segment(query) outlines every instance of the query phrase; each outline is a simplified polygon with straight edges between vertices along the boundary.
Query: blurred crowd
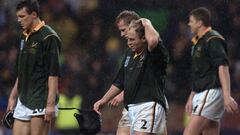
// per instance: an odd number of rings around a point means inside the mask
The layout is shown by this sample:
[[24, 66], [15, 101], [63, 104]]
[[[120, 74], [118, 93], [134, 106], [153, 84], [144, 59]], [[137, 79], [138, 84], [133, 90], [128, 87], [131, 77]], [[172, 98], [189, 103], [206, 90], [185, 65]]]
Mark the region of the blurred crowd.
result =
[[[240, 1], [236, 0], [186, 0], [182, 1], [178, 0], [39, 0], [41, 9], [41, 17], [46, 23], [56, 30], [63, 42], [61, 54], [61, 63], [62, 71], [59, 88], [60, 92], [70, 98], [76, 95], [81, 96], [81, 108], [86, 109], [92, 109], [93, 103], [103, 95], [109, 87], [119, 67], [123, 53], [126, 47], [126, 41], [120, 38], [120, 34], [115, 25], [115, 17], [123, 10], [127, 9], [136, 11], [142, 17], [149, 18], [162, 37], [165, 45], [169, 50], [171, 56], [171, 60], [168, 67], [167, 86], [167, 97], [170, 103], [184, 105], [191, 90], [190, 84], [191, 80], [190, 75], [190, 65], [191, 59], [190, 55], [191, 49], [191, 34], [187, 24], [188, 22], [188, 12], [192, 9], [201, 6], [207, 7], [211, 10], [213, 18], [212, 22], [213, 28], [220, 32], [225, 38], [228, 44], [233, 97], [240, 103], [240, 53]], [[15, 63], [19, 44], [18, 39], [21, 32], [20, 28], [17, 23], [15, 12], [15, 7], [18, 0], [0, 0], [0, 96], [0, 116], [4, 113], [7, 105], [7, 99], [16, 77], [15, 70]]]

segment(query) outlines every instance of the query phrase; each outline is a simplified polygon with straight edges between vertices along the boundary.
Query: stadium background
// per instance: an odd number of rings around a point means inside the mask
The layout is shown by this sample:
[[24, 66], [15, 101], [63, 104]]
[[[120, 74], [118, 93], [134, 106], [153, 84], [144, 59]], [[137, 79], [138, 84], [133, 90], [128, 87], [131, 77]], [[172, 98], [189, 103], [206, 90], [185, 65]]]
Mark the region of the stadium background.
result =
[[[168, 67], [167, 86], [167, 97], [170, 104], [170, 108], [168, 118], [168, 129], [169, 135], [177, 135], [182, 133], [186, 119], [184, 112], [184, 106], [190, 91], [190, 64], [191, 34], [187, 25], [188, 21], [188, 12], [192, 9], [203, 5], [212, 11], [213, 21], [212, 19], [213, 28], [220, 32], [226, 39], [228, 43], [232, 89], [232, 96], [240, 103], [240, 37], [240, 1], [238, 0], [141, 0], [40, 0], [41, 10], [41, 16], [44, 21], [55, 29], [62, 39], [63, 43], [61, 56], [62, 76], [60, 80], [60, 92], [68, 97], [74, 97], [78, 95], [77, 101], [82, 109], [91, 109], [94, 102], [100, 98], [106, 91], [109, 87], [113, 78], [117, 71], [122, 57], [123, 52], [126, 47], [126, 41], [120, 38], [120, 34], [114, 23], [116, 15], [123, 10], [127, 9], [136, 11], [141, 17], [145, 17], [150, 19], [162, 38], [171, 55], [171, 61]], [[0, 99], [0, 118], [5, 111], [7, 103], [7, 98], [15, 80], [14, 67], [17, 51], [18, 43], [17, 41], [20, 30], [16, 22], [15, 7], [18, 0], [0, 0]], [[106, 107], [103, 111], [103, 126], [100, 134], [105, 135], [111, 135], [115, 133], [118, 120], [121, 115], [121, 108], [110, 108]], [[240, 114], [234, 115], [226, 113], [222, 120], [221, 131], [221, 135], [240, 135]], [[5, 129], [0, 124], [0, 135], [6, 135], [12, 132]], [[57, 129], [53, 128], [52, 134], [57, 135]]]

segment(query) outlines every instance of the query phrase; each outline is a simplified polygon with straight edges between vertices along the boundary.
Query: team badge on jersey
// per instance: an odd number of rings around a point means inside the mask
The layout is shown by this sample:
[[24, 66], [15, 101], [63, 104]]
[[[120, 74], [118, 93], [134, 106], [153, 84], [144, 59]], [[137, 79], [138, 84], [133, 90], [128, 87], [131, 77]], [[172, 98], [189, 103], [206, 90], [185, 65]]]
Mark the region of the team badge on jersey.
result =
[[35, 47], [39, 44], [37, 42], [33, 42], [31, 46], [33, 48], [37, 48]]
[[131, 56], [127, 56], [124, 64], [124, 67], [127, 67], [129, 63], [130, 57]]
[[35, 54], [36, 54], [37, 48], [36, 50], [38, 43], [37, 42], [33, 42], [30, 49], [29, 50], [30, 53]]

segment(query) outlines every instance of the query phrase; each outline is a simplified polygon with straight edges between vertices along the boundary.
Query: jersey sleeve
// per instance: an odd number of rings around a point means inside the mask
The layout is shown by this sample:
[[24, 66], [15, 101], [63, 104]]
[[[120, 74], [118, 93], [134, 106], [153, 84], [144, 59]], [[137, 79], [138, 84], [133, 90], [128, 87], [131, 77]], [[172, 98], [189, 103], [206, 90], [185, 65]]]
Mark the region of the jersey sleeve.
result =
[[124, 71], [122, 67], [121, 67], [118, 72], [115, 78], [116, 79], [114, 79], [112, 84], [121, 90], [125, 89], [124, 88]]
[[212, 62], [214, 66], [217, 67], [221, 65], [229, 65], [229, 63], [227, 53], [227, 46], [224, 40], [219, 38], [213, 38], [208, 41], [208, 52], [211, 59], [211, 64]]
[[152, 62], [155, 66], [156, 67], [164, 69], [165, 70], [161, 70], [164, 72], [165, 75], [166, 71], [167, 65], [169, 62], [169, 53], [167, 49], [164, 45], [162, 41], [161, 40], [155, 48], [154, 48], [152, 52], [150, 52], [150, 57], [151, 55]]
[[23, 46], [23, 42], [24, 44], [22, 37], [23, 39], [23, 35], [20, 35], [18, 39], [17, 37], [17, 41], [19, 44], [18, 49], [17, 47], [18, 51], [16, 56], [16, 60], [14, 64], [14, 74], [17, 78], [19, 73], [20, 72], [22, 71], [19, 71], [19, 65], [20, 63], [19, 62], [21, 50], [21, 46]]
[[61, 42], [59, 38], [57, 36], [53, 35], [51, 36], [49, 36], [44, 39], [44, 43], [46, 46], [46, 58], [47, 64], [48, 76], [60, 76], [60, 54]]
[[124, 90], [124, 65], [126, 57], [129, 51], [130, 50], [126, 50], [125, 54], [121, 62], [121, 65], [119, 70], [117, 74], [114, 79], [112, 84], [121, 90]]

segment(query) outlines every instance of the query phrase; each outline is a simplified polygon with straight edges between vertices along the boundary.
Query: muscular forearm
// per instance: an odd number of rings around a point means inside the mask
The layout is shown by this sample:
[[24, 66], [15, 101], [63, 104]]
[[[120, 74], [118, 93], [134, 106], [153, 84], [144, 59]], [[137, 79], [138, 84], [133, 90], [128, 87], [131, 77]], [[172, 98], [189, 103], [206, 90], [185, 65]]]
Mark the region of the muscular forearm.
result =
[[111, 85], [111, 86], [107, 93], [103, 96], [101, 100], [105, 103], [107, 103], [108, 102], [121, 92], [121, 90], [115, 86], [113, 85]]
[[123, 96], [124, 95], [124, 91], [123, 91], [117, 96]]
[[195, 92], [193, 91], [191, 91], [190, 96], [190, 98], [193, 98], [195, 94]]
[[219, 66], [219, 77], [223, 92], [224, 98], [224, 103], [225, 109], [228, 111], [226, 112], [237, 113], [239, 112], [239, 107], [237, 103], [231, 96], [230, 79], [229, 71], [229, 67], [228, 66], [224, 66], [223, 65]]
[[8, 102], [7, 111], [13, 111], [16, 105], [16, 101], [18, 94], [18, 89], [17, 91], [18, 83], [18, 77], [15, 82], [13, 89], [12, 87], [11, 93], [9, 97]]
[[190, 102], [192, 102], [193, 96], [194, 98], [195, 92], [193, 91], [192, 90], [188, 98], [189, 103]]
[[141, 20], [143, 25], [145, 29], [145, 37], [148, 44], [148, 48], [150, 51], [157, 46], [158, 43], [160, 38], [159, 34], [154, 28], [151, 23], [148, 19], [142, 18]]
[[15, 82], [14, 86], [9, 97], [10, 98], [14, 99], [17, 98], [18, 92], [17, 93], [18, 81], [18, 77]]
[[58, 91], [58, 77], [54, 76], [50, 76], [48, 79], [48, 89], [49, 87], [48, 91], [47, 106], [55, 106], [55, 102], [57, 93]]
[[230, 81], [229, 68], [230, 67], [221, 65], [220, 67], [219, 65], [219, 77], [223, 92], [224, 97], [230, 97], [231, 95]]

